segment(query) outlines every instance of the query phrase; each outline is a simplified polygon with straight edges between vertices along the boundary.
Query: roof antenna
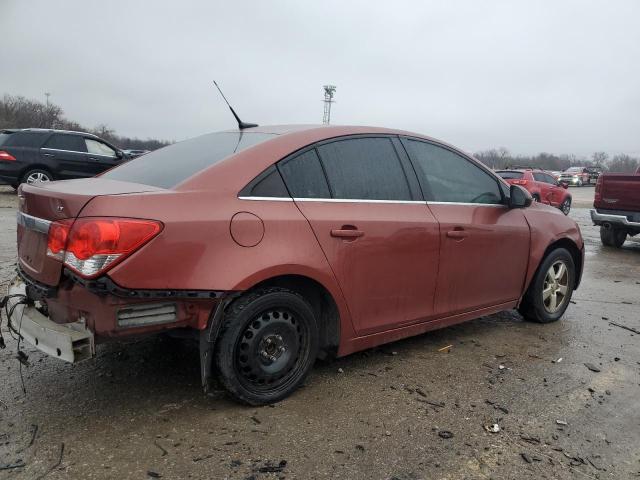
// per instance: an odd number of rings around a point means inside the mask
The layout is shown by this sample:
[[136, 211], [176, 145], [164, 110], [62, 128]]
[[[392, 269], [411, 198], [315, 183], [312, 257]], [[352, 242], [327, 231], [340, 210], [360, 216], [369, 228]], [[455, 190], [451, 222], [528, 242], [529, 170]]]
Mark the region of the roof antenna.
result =
[[228, 106], [236, 120], [238, 124], [238, 128], [241, 130], [258, 126], [258, 124], [250, 123], [246, 123], [241, 120], [231, 106], [226, 98], [215, 80], [213, 80], [214, 85], [215, 85], [225, 102]]

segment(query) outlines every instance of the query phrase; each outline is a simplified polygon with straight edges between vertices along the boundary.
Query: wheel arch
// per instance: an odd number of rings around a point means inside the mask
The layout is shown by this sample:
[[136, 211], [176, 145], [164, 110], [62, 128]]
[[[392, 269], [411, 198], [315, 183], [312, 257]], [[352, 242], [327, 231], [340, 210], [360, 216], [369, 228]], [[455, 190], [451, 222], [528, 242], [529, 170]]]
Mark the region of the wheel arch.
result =
[[546, 249], [539, 263], [538, 268], [549, 254], [554, 250], [558, 248], [563, 248], [570, 252], [573, 259], [575, 268], [576, 269], [575, 273], [574, 290], [578, 288], [582, 276], [583, 260], [582, 252], [574, 241], [568, 238], [561, 238], [551, 243]]
[[301, 274], [284, 274], [265, 279], [255, 284], [241, 294], [269, 287], [276, 287], [285, 288], [301, 295], [310, 303], [318, 322], [320, 358], [336, 357], [341, 337], [341, 317], [337, 302], [328, 289], [317, 280]]
[[40, 163], [31, 163], [22, 168], [19, 172], [17, 181], [20, 183], [26, 173], [32, 170], [42, 170], [48, 172], [51, 176], [53, 180], [55, 180], [55, 176], [51, 167]]

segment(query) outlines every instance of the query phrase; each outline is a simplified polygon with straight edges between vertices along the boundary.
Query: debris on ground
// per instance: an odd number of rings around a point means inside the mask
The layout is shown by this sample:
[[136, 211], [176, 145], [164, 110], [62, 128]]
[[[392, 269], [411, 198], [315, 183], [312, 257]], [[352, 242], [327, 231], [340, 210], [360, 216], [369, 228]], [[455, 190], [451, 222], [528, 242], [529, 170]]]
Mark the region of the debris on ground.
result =
[[584, 364], [590, 371], [598, 373], [599, 372], [602, 370], [592, 363], [586, 362], [588, 363], [584, 363]]
[[452, 345], [448, 345], [444, 347], [443, 347], [437, 350], [440, 352], [444, 352], [445, 350], [448, 354], [450, 351], [450, 349], [454, 346]]
[[442, 430], [438, 432], [438, 434], [439, 436], [444, 439], [449, 439], [454, 437], [454, 434], [450, 431], [446, 430]]
[[0, 464], [0, 471], [5, 470], [9, 470], [14, 469], [23, 468], [26, 466], [24, 462], [20, 459], [15, 462], [10, 464]]
[[556, 420], [556, 424], [563, 426], [567, 426], [568, 424], [569, 423], [563, 420]]
[[521, 456], [525, 462], [531, 464], [533, 461], [531, 457], [526, 453], [522, 452], [524, 453], [521, 453]]
[[258, 468], [258, 472], [263, 473], [279, 473], [283, 471], [287, 464], [287, 460], [281, 460], [278, 465], [274, 465], [269, 462], [268, 462], [263, 466]]
[[147, 476], [151, 478], [161, 478], [162, 476], [162, 475], [154, 471], [149, 470], [148, 472], [147, 470]]
[[501, 429], [499, 425], [497, 424], [494, 424], [490, 425], [486, 425], [484, 429], [491, 433], [496, 433], [500, 432]]
[[610, 325], [619, 327], [620, 328], [630, 331], [633, 333], [638, 334], [640, 334], [640, 330], [634, 329], [636, 328], [631, 327], [615, 322], [609, 322]]

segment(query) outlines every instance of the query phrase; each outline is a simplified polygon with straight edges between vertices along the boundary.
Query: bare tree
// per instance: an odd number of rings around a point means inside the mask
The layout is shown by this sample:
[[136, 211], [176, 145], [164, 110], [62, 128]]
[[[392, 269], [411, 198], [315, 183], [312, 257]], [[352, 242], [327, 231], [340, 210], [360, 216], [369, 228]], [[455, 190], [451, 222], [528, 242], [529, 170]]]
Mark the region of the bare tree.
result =
[[608, 166], [610, 172], [621, 173], [634, 173], [638, 168], [639, 163], [640, 163], [638, 159], [625, 154], [620, 154], [614, 156]]

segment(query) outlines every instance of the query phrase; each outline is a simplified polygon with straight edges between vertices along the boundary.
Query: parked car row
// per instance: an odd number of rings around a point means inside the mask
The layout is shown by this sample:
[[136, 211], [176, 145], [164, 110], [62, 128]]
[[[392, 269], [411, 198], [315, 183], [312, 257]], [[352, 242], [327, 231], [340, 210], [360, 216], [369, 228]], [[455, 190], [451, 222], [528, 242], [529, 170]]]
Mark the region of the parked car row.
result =
[[543, 203], [560, 209], [565, 215], [569, 214], [571, 208], [572, 198], [571, 194], [567, 190], [567, 184], [559, 182], [551, 173], [543, 170], [528, 168], [521, 168], [519, 169], [498, 170], [495, 172], [509, 184], [522, 186], [529, 191], [534, 201]]
[[92, 177], [127, 160], [134, 158], [146, 152], [142, 150], [123, 151], [95, 135], [84, 132], [44, 129], [5, 129], [0, 132], [0, 180], [16, 188], [21, 183], [48, 182], [53, 180]]
[[559, 174], [558, 181], [565, 182], [569, 185], [572, 185], [580, 187], [584, 185], [595, 185], [601, 172], [597, 168], [591, 167], [586, 167], [574, 166], [576, 167], [571, 167]]
[[[540, 189], [540, 202], [534, 202], [524, 185], [508, 184], [488, 168], [460, 150], [426, 136], [382, 128], [324, 126], [278, 126], [213, 133], [165, 147], [125, 163], [96, 178], [21, 185], [18, 218], [18, 275], [9, 288], [10, 326], [37, 349], [71, 363], [95, 357], [95, 342], [176, 330], [192, 332], [199, 339], [202, 381], [206, 389], [215, 370], [232, 397], [253, 405], [275, 402], [292, 393], [304, 380], [317, 358], [343, 355], [504, 310], [517, 308], [526, 319], [544, 323], [559, 320], [580, 282], [585, 248], [577, 223], [542, 201], [560, 206], [567, 197]], [[98, 140], [79, 134], [80, 141]]]

